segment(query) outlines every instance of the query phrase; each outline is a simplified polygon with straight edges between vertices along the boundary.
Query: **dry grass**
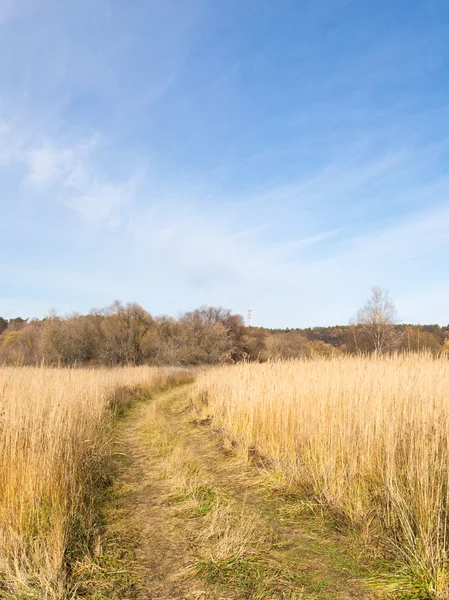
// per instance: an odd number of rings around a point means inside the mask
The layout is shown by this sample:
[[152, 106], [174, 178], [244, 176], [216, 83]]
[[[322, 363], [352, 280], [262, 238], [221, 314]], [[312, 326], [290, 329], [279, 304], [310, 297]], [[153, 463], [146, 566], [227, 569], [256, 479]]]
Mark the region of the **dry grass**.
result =
[[126, 408], [138, 392], [145, 396], [189, 377], [185, 372], [168, 369], [130, 368], [97, 369], [0, 368], [0, 598], [67, 598], [67, 570], [70, 554], [89, 542], [89, 531], [93, 521], [96, 491], [102, 484], [102, 466], [109, 451], [110, 426], [113, 414]]
[[211, 511], [207, 516], [207, 525], [200, 534], [209, 545], [208, 551], [209, 557], [216, 562], [224, 560], [234, 560], [254, 554], [266, 545], [269, 534], [262, 518], [254, 512], [246, 509], [245, 505], [239, 506], [234, 502], [219, 498], [214, 503]]
[[195, 385], [193, 400], [201, 416], [213, 416], [213, 426], [224, 429], [234, 445], [247, 455], [259, 454], [269, 460], [271, 466], [284, 477], [285, 482], [300, 486], [306, 496], [315, 498], [357, 529], [366, 539], [401, 561], [416, 585], [424, 592], [438, 598], [447, 598], [449, 592], [448, 555], [449, 445], [449, 360], [424, 355], [382, 357], [346, 357], [263, 364], [245, 364], [204, 371]]

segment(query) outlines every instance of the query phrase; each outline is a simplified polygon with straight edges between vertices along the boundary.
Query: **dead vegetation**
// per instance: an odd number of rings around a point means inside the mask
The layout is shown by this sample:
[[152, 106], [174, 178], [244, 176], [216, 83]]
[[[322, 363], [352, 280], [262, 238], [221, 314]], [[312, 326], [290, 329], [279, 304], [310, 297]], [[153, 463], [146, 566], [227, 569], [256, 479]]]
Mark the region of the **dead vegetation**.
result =
[[191, 372], [153, 368], [83, 369], [3, 368], [0, 380], [1, 431], [0, 454], [3, 468], [0, 475], [0, 596], [6, 599], [95, 600], [166, 598], [181, 599], [358, 598], [386, 597], [391, 598], [447, 598], [447, 555], [449, 423], [445, 386], [449, 373], [447, 360], [426, 355], [407, 356], [336, 357], [263, 364], [240, 364], [201, 371], [189, 390], [166, 389], [192, 380]]
[[183, 371], [143, 367], [108, 370], [27, 368], [1, 368], [0, 373], [0, 458], [2, 466], [0, 474], [0, 596], [7, 598], [22, 598], [57, 599], [67, 597], [71, 566], [76, 557], [88, 551], [95, 526], [96, 504], [109, 475], [107, 460], [111, 446], [111, 423], [114, 416], [126, 410], [139, 394], [146, 396], [191, 377]]
[[266, 364], [244, 364], [202, 372], [191, 395], [199, 417], [211, 420], [214, 428], [224, 430], [228, 445], [249, 461], [254, 454], [281, 480], [284, 487], [297, 489], [298, 493], [323, 507], [336, 522], [354, 531], [381, 555], [400, 564], [398, 587], [409, 581], [411, 588], [428, 597], [447, 598], [449, 591], [447, 542], [449, 494], [449, 409], [447, 403], [447, 382], [449, 378], [449, 364], [446, 358], [415, 354], [408, 356], [337, 357]]

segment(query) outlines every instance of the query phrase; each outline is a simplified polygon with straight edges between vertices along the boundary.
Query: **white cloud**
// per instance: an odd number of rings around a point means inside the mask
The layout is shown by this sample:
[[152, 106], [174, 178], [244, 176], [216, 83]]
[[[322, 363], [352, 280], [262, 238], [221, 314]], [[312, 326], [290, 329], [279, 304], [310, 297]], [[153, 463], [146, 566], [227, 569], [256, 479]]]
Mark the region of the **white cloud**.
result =
[[121, 210], [127, 204], [131, 202], [139, 178], [138, 174], [127, 180], [118, 182], [100, 176], [95, 166], [95, 151], [99, 143], [96, 136], [75, 146], [67, 148], [60, 148], [47, 144], [26, 153], [26, 161], [28, 170], [27, 181], [38, 188], [56, 186], [58, 200], [63, 204], [75, 210], [88, 223], [115, 228], [120, 224]]
[[[197, 205], [176, 203], [154, 205], [148, 212], [136, 214], [130, 224], [129, 233], [134, 245], [133, 257], [137, 270], [144, 264], [159, 263], [181, 287], [194, 288], [196, 296], [244, 310], [249, 301], [259, 314], [265, 314], [265, 325], [292, 326], [346, 323], [364, 299], [372, 285], [377, 284], [390, 288], [404, 319], [415, 321], [429, 309], [429, 317], [420, 320], [445, 320], [440, 303], [432, 299], [432, 287], [418, 295], [423, 303], [405, 303], [406, 295], [419, 289], [417, 279], [424, 281], [435, 276], [418, 270], [425, 264], [428, 270], [439, 261], [449, 259], [448, 229], [449, 225], [449, 205], [443, 201], [437, 207], [423, 208], [411, 214], [391, 216], [389, 223], [373, 223], [368, 234], [357, 233], [340, 235], [340, 228], [323, 231], [291, 241], [276, 243], [266, 239], [267, 228], [236, 226], [235, 215], [221, 209], [206, 209]], [[429, 193], [429, 187], [422, 187], [412, 199], [417, 206]], [[445, 184], [441, 181], [439, 197], [444, 198]], [[430, 307], [439, 308], [432, 319]], [[275, 306], [281, 307], [277, 315], [274, 311]], [[428, 186], [435, 190], [435, 183]]]
[[113, 228], [117, 227], [120, 222], [121, 209], [124, 205], [132, 200], [135, 183], [134, 178], [122, 184], [115, 184], [110, 182], [92, 181], [85, 187], [86, 193], [70, 197], [66, 200], [62, 200], [63, 203], [77, 211], [87, 222], [95, 224], [101, 224]]
[[38, 187], [53, 184], [68, 176], [73, 169], [73, 164], [74, 154], [72, 149], [58, 149], [48, 145], [35, 149], [31, 150], [27, 153], [26, 158], [28, 169], [28, 173], [27, 178], [29, 183]]
[[[364, 236], [357, 236], [347, 241], [343, 255], [372, 263], [387, 265], [423, 258], [427, 255], [437, 255], [442, 249], [449, 251], [448, 235], [449, 223], [449, 206], [446, 202], [428, 209], [421, 210], [403, 217], [394, 224]], [[449, 180], [446, 185], [449, 195]]]
[[96, 154], [102, 150], [97, 134], [70, 146], [46, 139], [42, 141], [42, 136], [26, 137], [5, 121], [0, 120], [0, 167], [6, 168], [14, 164], [25, 169], [23, 181], [27, 187], [39, 194], [51, 194], [55, 200], [76, 211], [87, 223], [114, 228], [120, 223], [122, 208], [131, 203], [142, 174], [138, 171], [133, 177], [123, 180], [116, 180], [102, 175], [97, 163]]

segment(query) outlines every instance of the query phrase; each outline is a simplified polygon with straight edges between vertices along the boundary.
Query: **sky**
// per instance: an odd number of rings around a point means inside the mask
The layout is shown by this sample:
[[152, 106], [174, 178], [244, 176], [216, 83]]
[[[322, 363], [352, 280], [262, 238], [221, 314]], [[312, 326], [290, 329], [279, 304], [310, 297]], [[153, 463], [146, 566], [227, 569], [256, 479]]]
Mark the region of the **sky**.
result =
[[347, 323], [366, 299], [373, 284], [388, 289], [403, 323], [449, 323], [449, 3], [445, 0], [305, 0], [109, 0], [0, 0], [0, 317], [42, 317], [52, 308], [65, 313], [107, 306], [117, 299], [137, 302], [153, 314], [175, 315], [202, 305], [224, 306], [244, 315], [252, 307], [254, 326], [301, 327]]

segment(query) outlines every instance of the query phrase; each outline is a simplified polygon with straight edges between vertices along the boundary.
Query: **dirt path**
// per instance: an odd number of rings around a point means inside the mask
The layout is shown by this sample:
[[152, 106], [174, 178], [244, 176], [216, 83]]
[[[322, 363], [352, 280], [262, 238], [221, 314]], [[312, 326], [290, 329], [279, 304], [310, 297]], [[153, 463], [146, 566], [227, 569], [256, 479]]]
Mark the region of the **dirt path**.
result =
[[221, 448], [221, 435], [206, 424], [195, 423], [188, 403], [188, 390], [184, 387], [165, 392], [150, 402], [137, 405], [117, 428], [118, 475], [105, 502], [105, 534], [98, 550], [98, 569], [92, 576], [91, 599], [151, 600], [174, 599], [180, 600], [283, 599], [313, 600], [362, 599], [374, 597], [362, 579], [363, 572], [336, 535], [324, 531], [318, 520], [304, 515], [297, 500], [275, 492], [257, 468], [239, 460]]

